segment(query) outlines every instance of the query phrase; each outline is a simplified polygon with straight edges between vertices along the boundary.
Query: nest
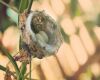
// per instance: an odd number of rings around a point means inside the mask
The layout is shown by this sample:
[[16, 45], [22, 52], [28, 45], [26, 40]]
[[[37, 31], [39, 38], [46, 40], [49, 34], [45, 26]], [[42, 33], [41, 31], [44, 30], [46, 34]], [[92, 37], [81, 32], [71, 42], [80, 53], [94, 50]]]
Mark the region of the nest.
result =
[[58, 50], [62, 42], [62, 37], [60, 32], [60, 28], [57, 24], [54, 19], [53, 19], [43, 11], [32, 11], [28, 13], [24, 13], [24, 15], [23, 19], [24, 19], [23, 21], [20, 17], [21, 22], [20, 20], [20, 24], [19, 27], [20, 25], [21, 35], [21, 48], [24, 48], [22, 49], [27, 50], [27, 54], [31, 54], [35, 57], [39, 58], [43, 58], [43, 56], [47, 56], [51, 55], [55, 53], [57, 53]]

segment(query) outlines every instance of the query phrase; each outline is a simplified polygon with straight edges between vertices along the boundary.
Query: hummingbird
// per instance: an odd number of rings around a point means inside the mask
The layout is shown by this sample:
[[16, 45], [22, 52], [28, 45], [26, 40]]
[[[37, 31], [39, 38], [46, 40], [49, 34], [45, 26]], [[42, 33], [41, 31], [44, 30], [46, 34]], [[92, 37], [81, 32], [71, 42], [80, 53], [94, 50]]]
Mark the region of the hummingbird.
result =
[[16, 59], [18, 60], [19, 59], [21, 61], [25, 61], [25, 58], [28, 62], [30, 56], [40, 58], [38, 59], [42, 59], [43, 57], [52, 55], [56, 53], [57, 53], [58, 50], [61, 45], [62, 41], [62, 36], [60, 30], [60, 28], [52, 17], [45, 13], [45, 11], [41, 11], [35, 10], [37, 11], [31, 11], [29, 12], [25, 11], [21, 14], [19, 16], [19, 27], [21, 35], [20, 34], [19, 49], [21, 49], [20, 56], [20, 58], [17, 57]]

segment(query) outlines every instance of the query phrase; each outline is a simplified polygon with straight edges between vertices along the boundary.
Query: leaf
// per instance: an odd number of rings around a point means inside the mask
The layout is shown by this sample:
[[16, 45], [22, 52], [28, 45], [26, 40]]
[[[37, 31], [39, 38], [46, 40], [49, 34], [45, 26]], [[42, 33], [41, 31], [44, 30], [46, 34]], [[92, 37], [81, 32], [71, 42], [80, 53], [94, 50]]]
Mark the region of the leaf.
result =
[[97, 18], [97, 22], [96, 22], [99, 27], [100, 27], [100, 13]]
[[71, 16], [72, 18], [76, 16], [80, 15], [80, 11], [78, 5], [78, 0], [71, 0], [70, 6], [70, 10]]
[[19, 80], [24, 80], [24, 75], [26, 72], [27, 67], [26, 69], [26, 67], [27, 63], [25, 62], [23, 62], [21, 68], [19, 76]]
[[91, 21], [85, 21], [84, 23], [87, 27], [89, 29], [93, 29], [95, 26], [95, 22]]
[[19, 10], [20, 14], [21, 13], [25, 10], [27, 9], [29, 11], [31, 8], [33, 0], [21, 0]]
[[[5, 52], [5, 54], [13, 65], [15, 69], [17, 76], [18, 76], [20, 72], [18, 66], [16, 62], [12, 56], [5, 47], [1, 44], [0, 45], [0, 49], [4, 54]], [[2, 68], [3, 70], [3, 67]]]
[[0, 66], [0, 70], [5, 71], [3, 72], [7, 72], [7, 69], [9, 74], [11, 74], [16, 80], [16, 77], [13, 72], [12, 72], [9, 70], [5, 67], [1, 65]]
[[61, 32], [65, 42], [70, 43], [69, 36], [65, 33], [63, 29], [61, 27]]
[[96, 23], [93, 21], [88, 21], [84, 22], [85, 25], [87, 30], [88, 30], [89, 33], [91, 37], [95, 43], [98, 43], [98, 40], [96, 35], [93, 30], [94, 26], [95, 28]]
[[7, 70], [4, 66], [0, 65], [0, 70], [5, 71]]
[[27, 9], [29, 2], [29, 0], [21, 0], [19, 10], [20, 14], [21, 13], [26, 9]]
[[14, 0], [14, 3], [17, 9], [19, 9], [19, 4], [21, 0]]
[[21, 73], [23, 76], [26, 72], [26, 67], [27, 63], [25, 62], [22, 63], [20, 74]]
[[18, 23], [18, 13], [17, 13], [11, 9], [9, 8], [7, 8], [7, 15], [16, 23]]

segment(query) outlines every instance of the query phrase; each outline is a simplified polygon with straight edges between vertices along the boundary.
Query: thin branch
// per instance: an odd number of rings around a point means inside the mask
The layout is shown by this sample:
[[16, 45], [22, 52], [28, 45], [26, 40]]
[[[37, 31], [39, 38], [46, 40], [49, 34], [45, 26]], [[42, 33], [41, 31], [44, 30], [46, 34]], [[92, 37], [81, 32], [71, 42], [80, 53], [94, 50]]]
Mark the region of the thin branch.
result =
[[19, 11], [14, 8], [10, 6], [6, 3], [4, 1], [0, 0], [0, 4], [1, 3], [7, 7], [11, 8], [12, 10], [19, 14]]

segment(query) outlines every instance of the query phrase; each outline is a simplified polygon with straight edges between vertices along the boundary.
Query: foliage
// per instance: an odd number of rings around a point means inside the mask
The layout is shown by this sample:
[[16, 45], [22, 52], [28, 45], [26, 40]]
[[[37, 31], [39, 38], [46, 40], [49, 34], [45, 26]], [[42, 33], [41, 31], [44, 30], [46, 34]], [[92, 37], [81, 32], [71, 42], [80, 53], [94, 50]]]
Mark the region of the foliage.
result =
[[[17, 64], [14, 58], [13, 57], [9, 52], [2, 44], [0, 44], [0, 49], [6, 55], [12, 64], [14, 68], [16, 73], [17, 80], [24, 80], [24, 75], [25, 75], [27, 69], [26, 69], [26, 66], [27, 66], [26, 62], [22, 62], [21, 69], [20, 68], [19, 69]], [[32, 2], [33, 0], [21, 0], [21, 2], [18, 0], [18, 3], [17, 0], [15, 0], [15, 2], [16, 4], [15, 4], [18, 10], [18, 4], [19, 4], [19, 2], [20, 2], [20, 7], [19, 7], [19, 10], [17, 14], [17, 15], [23, 12], [23, 11], [28, 8], [30, 9], [31, 5], [32, 5]], [[2, 66], [2, 65], [0, 65], [0, 69], [6, 72], [7, 68]], [[11, 15], [11, 13], [9, 13], [9, 12], [11, 12], [11, 11], [8, 11], [8, 16], [10, 14]], [[5, 29], [0, 29], [1, 30], [4, 31]], [[6, 2], [3, 2], [4, 4], [6, 4]], [[10, 71], [11, 73], [14, 74], [13, 72]], [[7, 23], [8, 22], [9, 23], [8, 21], [7, 22], [5, 21], [3, 21]], [[18, 21], [18, 19], [14, 21]], [[1, 13], [1, 16], [3, 13]], [[13, 19], [12, 16], [10, 16]], [[1, 6], [3, 6], [2, 4]], [[11, 8], [13, 10], [13, 8]], [[8, 7], [10, 8], [9, 6]], [[6, 7], [7, 10], [7, 7]], [[5, 10], [5, 11], [7, 11]], [[2, 2], [2, 1], [1, 1]], [[17, 3], [16, 2], [17, 2]], [[15, 12], [16, 13], [16, 12]], [[8, 25], [7, 25], [8, 26]], [[31, 78], [30, 79], [31, 79]]]

